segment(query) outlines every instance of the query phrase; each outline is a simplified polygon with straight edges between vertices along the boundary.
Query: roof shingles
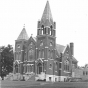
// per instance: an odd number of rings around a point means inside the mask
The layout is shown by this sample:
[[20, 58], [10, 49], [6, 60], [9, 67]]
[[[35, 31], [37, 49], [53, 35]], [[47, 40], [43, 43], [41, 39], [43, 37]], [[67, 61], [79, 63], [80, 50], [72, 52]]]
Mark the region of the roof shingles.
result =
[[48, 0], [45, 7], [42, 17], [41, 21], [42, 19], [43, 21], [47, 19], [50, 21], [53, 20], [50, 8], [50, 7]]
[[23, 39], [28, 40], [29, 38], [25, 29], [24, 27], [17, 39], [18, 40]]
[[62, 53], [65, 48], [65, 46], [57, 44], [56, 45], [56, 49], [58, 53]]

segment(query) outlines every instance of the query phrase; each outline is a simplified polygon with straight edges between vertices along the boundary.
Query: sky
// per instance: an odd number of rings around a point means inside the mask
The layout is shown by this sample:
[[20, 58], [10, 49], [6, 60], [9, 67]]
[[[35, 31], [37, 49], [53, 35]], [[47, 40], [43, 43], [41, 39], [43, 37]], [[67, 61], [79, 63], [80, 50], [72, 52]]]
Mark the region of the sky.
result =
[[[78, 60], [78, 64], [79, 66], [83, 66], [86, 64], [88, 64], [88, 0], [48, 0], [50, 5], [51, 10], [53, 19], [56, 23], [56, 43], [63, 45], [65, 45], [65, 46], [71, 42], [75, 43], [74, 44], [74, 57]], [[19, 35], [23, 28], [24, 24], [29, 37], [32, 33], [35, 38], [37, 34], [37, 24], [38, 20], [40, 20], [42, 16], [47, 0], [0, 0], [0, 46], [6, 46], [9, 44], [13, 45], [14, 48], [15, 44], [15, 41]]]

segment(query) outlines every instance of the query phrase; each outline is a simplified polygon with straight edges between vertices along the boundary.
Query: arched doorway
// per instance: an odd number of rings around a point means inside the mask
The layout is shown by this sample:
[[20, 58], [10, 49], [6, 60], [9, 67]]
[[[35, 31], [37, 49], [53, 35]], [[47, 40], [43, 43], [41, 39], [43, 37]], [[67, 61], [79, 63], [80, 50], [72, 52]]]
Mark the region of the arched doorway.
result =
[[15, 68], [15, 72], [18, 73], [18, 65], [16, 63]]
[[37, 66], [37, 74], [41, 74], [43, 67], [42, 69], [42, 64], [40, 62]]

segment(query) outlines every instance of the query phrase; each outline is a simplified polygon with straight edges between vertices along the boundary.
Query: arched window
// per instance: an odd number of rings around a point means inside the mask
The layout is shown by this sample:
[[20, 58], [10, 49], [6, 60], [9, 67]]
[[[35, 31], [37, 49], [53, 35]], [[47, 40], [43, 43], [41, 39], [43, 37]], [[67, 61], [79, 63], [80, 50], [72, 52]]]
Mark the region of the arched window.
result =
[[50, 28], [48, 28], [48, 34], [50, 34]]
[[19, 53], [19, 59], [17, 60], [21, 60], [21, 53]]
[[69, 71], [69, 60], [65, 60], [64, 63], [64, 70]]
[[51, 55], [50, 56], [52, 60], [53, 58], [53, 51], [51, 51]]
[[52, 24], [50, 27], [51, 31], [50, 35], [52, 35], [52, 31], [53, 27]]
[[24, 62], [26, 59], [26, 52], [24, 52]]
[[67, 65], [69, 65], [69, 60], [65, 60], [64, 64], [65, 63]]
[[53, 27], [51, 24], [50, 28], [52, 29]]
[[44, 29], [44, 25], [42, 25], [41, 28]]
[[43, 35], [44, 33], [44, 25], [41, 26], [42, 32]]
[[34, 65], [32, 65], [32, 72], [34, 72]]
[[42, 58], [44, 58], [44, 50], [42, 50]]
[[30, 65], [30, 72], [33, 72], [33, 65]]
[[51, 47], [53, 45], [51, 41], [50, 44]]
[[41, 58], [41, 51], [39, 49], [39, 58]]
[[55, 63], [55, 69], [57, 70], [58, 67], [58, 63], [56, 61]]
[[51, 28], [50, 30], [50, 36], [51, 34]]
[[25, 65], [23, 65], [23, 73], [25, 73]]
[[85, 71], [83, 71], [83, 75], [85, 75]]
[[52, 30], [52, 34], [54, 37], [54, 30]]
[[34, 54], [34, 50], [32, 49], [30, 50], [29, 51], [29, 55], [33, 55]]
[[20, 45], [18, 43], [17, 48], [20, 48]]
[[32, 72], [32, 65], [30, 65], [30, 72]]
[[49, 68], [51, 69], [52, 68], [52, 64], [50, 62]]
[[40, 35], [40, 28], [38, 31], [38, 35]]
[[27, 72], [29, 72], [28, 65], [27, 66]]
[[33, 42], [31, 42], [30, 45], [33, 45]]
[[30, 49], [28, 53], [28, 57], [29, 59], [27, 60], [31, 60], [29, 61], [33, 60], [34, 52], [34, 50]]
[[50, 58], [50, 49], [48, 52], [48, 58]]
[[41, 46], [43, 46], [43, 42], [41, 40], [40, 45]]
[[46, 33], [46, 28], [44, 29], [45, 31], [45, 35]]

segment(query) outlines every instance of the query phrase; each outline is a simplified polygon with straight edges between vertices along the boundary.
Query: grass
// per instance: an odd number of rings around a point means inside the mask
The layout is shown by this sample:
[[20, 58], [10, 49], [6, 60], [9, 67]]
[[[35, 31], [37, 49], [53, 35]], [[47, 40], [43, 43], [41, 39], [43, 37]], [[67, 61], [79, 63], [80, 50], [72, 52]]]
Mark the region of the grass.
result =
[[1, 88], [88, 88], [88, 82], [59, 82], [55, 83], [43, 82], [27, 81], [1, 81], [0, 86], [1, 84]]

